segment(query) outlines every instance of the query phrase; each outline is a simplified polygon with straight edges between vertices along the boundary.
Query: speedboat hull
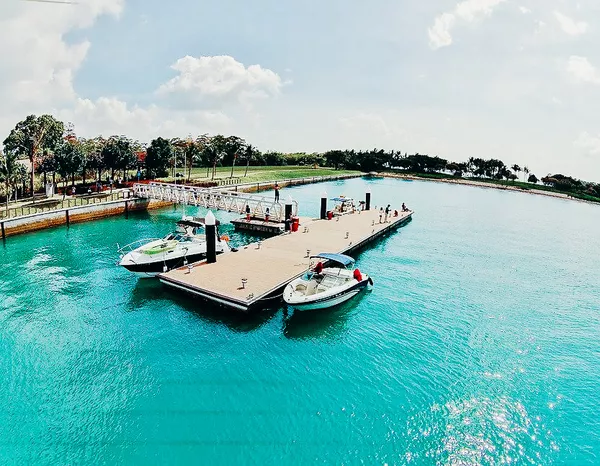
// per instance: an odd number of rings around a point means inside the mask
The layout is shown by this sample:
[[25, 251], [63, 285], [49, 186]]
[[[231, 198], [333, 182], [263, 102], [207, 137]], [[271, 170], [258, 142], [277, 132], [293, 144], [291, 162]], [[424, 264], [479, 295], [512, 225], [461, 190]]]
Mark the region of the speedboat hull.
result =
[[[206, 259], [206, 242], [169, 243], [158, 240], [149, 243], [122, 256], [119, 265], [140, 278], [151, 278], [171, 270], [177, 268]], [[217, 245], [216, 255], [231, 251], [226, 241], [220, 241]]]
[[[121, 255], [120, 266], [141, 278], [151, 278], [176, 268], [184, 266], [190, 263], [198, 262], [206, 258], [207, 248], [206, 235], [199, 232], [205, 228], [205, 218], [183, 217], [177, 224], [177, 230], [161, 239], [145, 240], [138, 240], [118, 250]], [[216, 233], [216, 254], [226, 253], [231, 250], [228, 244], [229, 238], [225, 236], [220, 238], [217, 228]], [[136, 247], [139, 243], [142, 246]], [[220, 224], [216, 220], [216, 225]]]
[[[172, 258], [163, 261], [149, 262], [144, 263], [137, 262], [131, 257], [126, 256], [121, 260], [120, 265], [130, 272], [141, 278], [151, 278], [155, 277], [159, 274], [185, 265], [189, 263], [197, 262], [206, 259], [206, 253], [200, 253]], [[218, 250], [217, 255], [223, 253]]]
[[294, 309], [300, 311], [316, 310], [330, 308], [341, 304], [351, 299], [367, 288], [372, 282], [371, 278], [364, 274], [360, 282], [354, 280], [354, 283], [349, 283], [344, 286], [339, 286], [323, 292], [311, 295], [300, 295], [295, 291], [296, 287], [303, 279], [299, 279], [294, 281], [289, 284], [284, 291], [283, 297], [285, 302]]

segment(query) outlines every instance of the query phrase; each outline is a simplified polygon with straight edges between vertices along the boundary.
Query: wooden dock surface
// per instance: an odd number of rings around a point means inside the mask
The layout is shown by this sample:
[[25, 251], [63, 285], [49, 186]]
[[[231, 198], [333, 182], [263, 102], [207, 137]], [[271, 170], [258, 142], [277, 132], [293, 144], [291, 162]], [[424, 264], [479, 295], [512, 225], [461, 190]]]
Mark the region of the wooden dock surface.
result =
[[[184, 267], [159, 275], [160, 280], [167, 285], [193, 293], [227, 306], [246, 311], [268, 296], [281, 289], [292, 280], [302, 275], [309, 266], [310, 260], [308, 256], [324, 252], [347, 253], [359, 248], [387, 232], [400, 226], [411, 218], [412, 212], [399, 212], [397, 217], [388, 218], [388, 223], [379, 223], [379, 210], [372, 210], [342, 216], [337, 220], [317, 220], [302, 218], [299, 231], [266, 239], [259, 244], [253, 243], [234, 252], [217, 256], [217, 263], [209, 264], [201, 262], [188, 267]], [[242, 279], [248, 280], [242, 288]]]

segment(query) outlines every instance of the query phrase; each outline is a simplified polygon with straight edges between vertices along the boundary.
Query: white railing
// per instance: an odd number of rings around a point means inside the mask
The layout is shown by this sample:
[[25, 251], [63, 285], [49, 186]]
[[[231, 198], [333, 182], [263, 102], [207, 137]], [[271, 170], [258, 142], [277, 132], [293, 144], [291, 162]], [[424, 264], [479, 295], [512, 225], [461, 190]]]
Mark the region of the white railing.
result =
[[275, 202], [274, 198], [270, 197], [260, 196], [218, 188], [205, 188], [165, 183], [154, 182], [147, 184], [134, 184], [133, 189], [135, 197], [171, 202], [186, 205], [193, 205], [212, 209], [245, 214], [249, 206], [251, 216], [255, 217], [264, 218], [268, 209], [271, 220], [282, 222], [285, 218], [285, 203], [292, 204], [292, 215], [296, 216], [298, 212], [298, 202], [292, 201]]

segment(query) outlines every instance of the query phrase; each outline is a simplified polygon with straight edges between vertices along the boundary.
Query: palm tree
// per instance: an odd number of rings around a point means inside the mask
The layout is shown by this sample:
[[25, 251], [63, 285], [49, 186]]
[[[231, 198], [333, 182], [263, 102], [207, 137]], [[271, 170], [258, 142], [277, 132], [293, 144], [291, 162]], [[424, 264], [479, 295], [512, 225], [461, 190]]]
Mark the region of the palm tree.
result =
[[17, 161], [18, 157], [17, 152], [11, 151], [4, 153], [0, 150], [0, 179], [5, 183], [6, 207], [6, 211], [8, 211], [9, 201], [11, 194], [11, 190], [18, 181], [18, 176], [20, 172], [19, 166], [23, 166]]
[[21, 185], [22, 191], [22, 198], [24, 198], [26, 194], [26, 185], [30, 178], [30, 173], [25, 166], [21, 163], [16, 163], [14, 175], [13, 180], [14, 178], [15, 200], [17, 200], [18, 194], [18, 186]]
[[516, 174], [517, 174], [521, 171], [521, 167], [517, 164], [514, 164], [511, 168], [515, 173]]
[[255, 148], [250, 144], [249, 143], [246, 147], [245, 153], [246, 163], [246, 167], [244, 177], [246, 177], [248, 172], [249, 164], [254, 152]]
[[233, 155], [233, 158], [231, 172], [230, 178], [233, 178], [234, 172], [234, 168], [236, 160], [238, 155], [237, 152]]

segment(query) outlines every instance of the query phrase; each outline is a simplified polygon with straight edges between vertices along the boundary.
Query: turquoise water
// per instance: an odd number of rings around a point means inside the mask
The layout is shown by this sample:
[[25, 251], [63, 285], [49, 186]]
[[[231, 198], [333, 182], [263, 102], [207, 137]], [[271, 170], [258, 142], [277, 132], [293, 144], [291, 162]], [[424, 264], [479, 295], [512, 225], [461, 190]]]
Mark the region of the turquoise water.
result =
[[[334, 310], [293, 315], [276, 309], [248, 317], [217, 309], [149, 281], [140, 281], [116, 266], [116, 244], [167, 233], [182, 211], [165, 210], [75, 225], [8, 239], [0, 255], [0, 464], [303, 464], [596, 464], [600, 463], [600, 268], [598, 264], [600, 207], [530, 195], [426, 182], [360, 179], [325, 184], [330, 196], [343, 194], [361, 197], [369, 186], [375, 204], [405, 202], [416, 211], [414, 221], [358, 256], [358, 265], [374, 277], [375, 289]], [[317, 214], [322, 184], [282, 190], [300, 201], [303, 215]], [[251, 238], [232, 234], [233, 241], [239, 244]], [[232, 215], [218, 213], [223, 221]]]

